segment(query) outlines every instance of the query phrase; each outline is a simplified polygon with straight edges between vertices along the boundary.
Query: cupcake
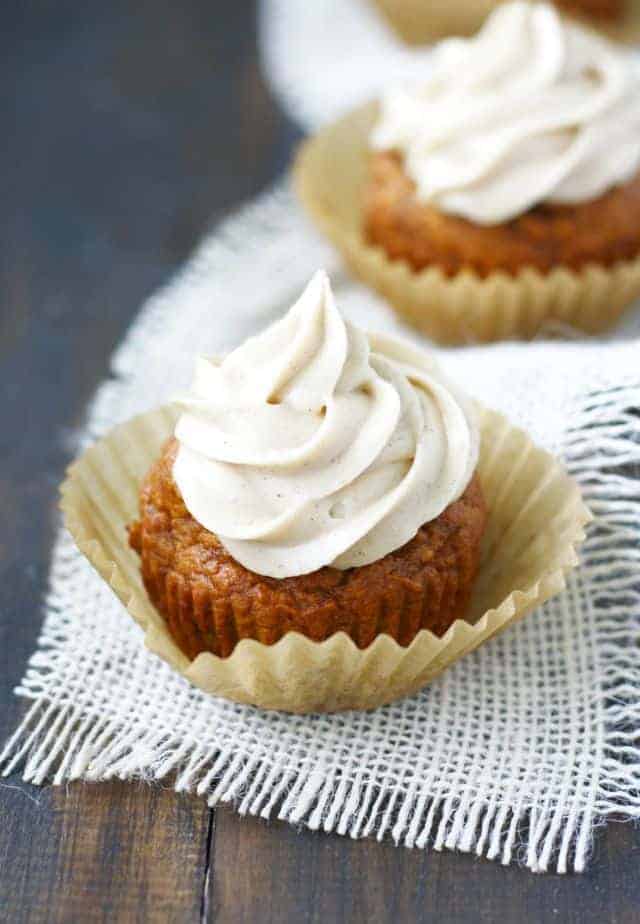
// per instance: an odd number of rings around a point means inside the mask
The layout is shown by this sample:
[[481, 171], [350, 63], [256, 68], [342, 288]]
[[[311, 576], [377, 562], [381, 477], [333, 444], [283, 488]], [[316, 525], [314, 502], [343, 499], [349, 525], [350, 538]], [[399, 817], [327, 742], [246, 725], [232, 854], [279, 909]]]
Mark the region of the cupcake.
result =
[[640, 249], [640, 68], [602, 39], [563, 21], [551, 6], [515, 2], [496, 10], [475, 40], [443, 43], [432, 79], [417, 90], [391, 92], [385, 96], [370, 141], [373, 152], [364, 212], [366, 235], [395, 259], [405, 259], [416, 271], [435, 264], [450, 276], [468, 268], [483, 276], [501, 269], [512, 275], [529, 266], [546, 273], [559, 265], [578, 270], [591, 263], [607, 266], [636, 257]]
[[191, 391], [173, 405], [148, 412], [114, 429], [73, 463], [61, 492], [65, 523], [81, 549], [143, 629], [147, 646], [199, 688], [231, 700], [298, 713], [372, 708], [416, 691], [461, 657], [562, 589], [589, 517], [577, 487], [560, 465], [503, 417], [473, 402], [441, 372], [433, 357], [404, 342], [360, 331], [340, 317], [325, 273], [318, 273], [285, 317], [222, 359], [199, 358]]
[[616, 21], [622, 18], [626, 11], [628, 4], [628, 0], [554, 0], [556, 6], [567, 11], [581, 16], [590, 17], [597, 21]]
[[[410, 44], [422, 44], [450, 35], [470, 35], [480, 27], [483, 21], [503, 0], [375, 0], [375, 5], [402, 39]], [[617, 37], [631, 41], [637, 38], [638, 29], [637, 14], [633, 7], [633, 0], [554, 0], [554, 4], [560, 11], [582, 20], [591, 26], [612, 33]]]
[[[498, 7], [475, 40], [450, 40], [438, 46], [431, 76], [422, 86], [385, 93], [377, 109], [346, 119], [304, 150], [298, 166], [298, 184], [303, 199], [363, 277], [383, 292], [403, 314], [432, 336], [450, 343], [533, 335], [553, 321], [592, 333], [607, 328], [640, 291], [640, 225], [636, 218], [640, 204], [640, 69], [630, 55], [576, 24], [565, 22], [551, 5], [515, 2]], [[328, 192], [343, 161], [351, 166], [338, 189]], [[345, 184], [352, 184], [352, 217], [345, 216]], [[357, 219], [360, 226], [359, 241], [345, 241]]]
[[554, 0], [556, 6], [569, 12], [581, 16], [590, 17], [597, 21], [618, 21], [623, 17], [628, 7], [628, 0]]
[[204, 651], [227, 658], [241, 639], [251, 638], [270, 646], [292, 630], [320, 642], [341, 631], [364, 649], [382, 632], [407, 646], [423, 628], [441, 635], [465, 613], [476, 574], [487, 511], [477, 475], [479, 435], [473, 406], [424, 354], [401, 342], [366, 334], [344, 321], [336, 306], [327, 276], [319, 271], [285, 317], [220, 360], [199, 359], [191, 392], [180, 400], [181, 414], [174, 433], [142, 484], [139, 519], [130, 529], [130, 544], [139, 553], [145, 588], [180, 649], [192, 660]]

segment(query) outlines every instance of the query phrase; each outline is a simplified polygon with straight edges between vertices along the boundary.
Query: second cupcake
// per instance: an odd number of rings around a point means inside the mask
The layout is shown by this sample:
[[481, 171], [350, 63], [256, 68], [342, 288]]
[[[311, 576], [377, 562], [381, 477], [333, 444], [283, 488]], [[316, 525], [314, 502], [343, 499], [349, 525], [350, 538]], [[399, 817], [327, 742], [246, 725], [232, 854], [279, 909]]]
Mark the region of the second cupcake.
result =
[[[453, 342], [533, 335], [553, 321], [594, 333], [608, 327], [640, 290], [640, 70], [631, 55], [577, 25], [565, 22], [551, 5], [516, 2], [500, 6], [474, 40], [450, 40], [439, 45], [432, 74], [421, 87], [391, 91], [383, 97], [375, 114], [347, 120], [310, 144], [299, 162], [299, 189], [311, 211], [345, 252], [357, 272], [381, 291], [414, 323], [438, 339]], [[345, 192], [343, 180], [331, 201], [331, 172], [349, 163], [361, 236], [359, 243], [346, 240], [353, 230], [337, 197]]]

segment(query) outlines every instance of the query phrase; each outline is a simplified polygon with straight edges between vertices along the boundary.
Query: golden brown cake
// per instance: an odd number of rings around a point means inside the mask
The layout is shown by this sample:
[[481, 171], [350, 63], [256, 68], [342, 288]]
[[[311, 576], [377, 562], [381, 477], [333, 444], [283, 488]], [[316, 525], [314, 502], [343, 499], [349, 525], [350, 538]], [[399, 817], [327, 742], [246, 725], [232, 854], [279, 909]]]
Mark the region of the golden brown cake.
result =
[[593, 19], [615, 20], [620, 18], [624, 15], [627, 4], [627, 0], [554, 0], [556, 5], [570, 13], [574, 13], [595, 18]]
[[360, 648], [368, 646], [379, 633], [386, 633], [406, 647], [420, 630], [428, 629], [440, 636], [465, 612], [479, 560], [480, 545], [487, 514], [479, 481], [475, 476], [460, 499], [449, 506], [439, 517], [422, 527], [412, 541], [372, 564], [341, 571], [328, 566], [309, 574], [280, 579], [255, 574], [234, 560], [217, 538], [190, 515], [171, 475], [178, 442], [171, 438], [143, 482], [140, 495], [140, 519], [130, 527], [130, 544], [140, 554], [143, 579], [148, 593], [181, 650], [191, 659], [204, 650], [226, 658], [241, 638], [252, 638], [271, 645], [287, 632], [295, 630], [318, 642], [341, 630], [349, 634]]
[[371, 155], [369, 180], [365, 190], [363, 216], [366, 235], [370, 242], [383, 248], [391, 259], [406, 260], [415, 271], [438, 265], [448, 277], [469, 268], [483, 278], [499, 269], [513, 275], [530, 266], [545, 274], [559, 265], [578, 270], [591, 263], [609, 267], [619, 261], [634, 259], [640, 252], [640, 172], [629, 182], [609, 190], [598, 198], [574, 205], [541, 204], [507, 222], [489, 226], [483, 226], [417, 201], [413, 182], [405, 173], [399, 154], [378, 151]]

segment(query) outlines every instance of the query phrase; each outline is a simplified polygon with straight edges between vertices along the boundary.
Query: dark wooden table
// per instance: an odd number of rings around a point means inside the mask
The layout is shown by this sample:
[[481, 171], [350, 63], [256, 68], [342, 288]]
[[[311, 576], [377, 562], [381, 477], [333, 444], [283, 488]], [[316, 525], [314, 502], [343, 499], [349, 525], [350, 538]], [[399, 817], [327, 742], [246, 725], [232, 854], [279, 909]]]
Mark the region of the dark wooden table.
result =
[[[1, 302], [0, 318], [0, 739], [14, 727], [24, 707], [11, 694], [36, 640], [56, 515], [56, 491], [71, 450], [69, 437], [97, 383], [106, 375], [108, 358], [143, 299], [181, 263], [211, 221], [264, 186], [285, 167], [297, 135], [270, 98], [258, 73], [253, 5], [247, 2], [87, 0], [6, 0], [0, 33], [2, 132], [0, 159]], [[629, 924], [640, 922], [640, 835], [629, 825], [612, 825], [597, 837], [592, 871], [581, 877], [540, 876], [461, 855], [408, 850], [370, 841], [353, 841], [238, 817], [229, 807], [210, 811], [201, 800], [138, 784], [75, 785], [60, 789], [27, 787], [17, 776], [0, 782], [0, 922], [23, 922], [359, 922], [595, 922]]]

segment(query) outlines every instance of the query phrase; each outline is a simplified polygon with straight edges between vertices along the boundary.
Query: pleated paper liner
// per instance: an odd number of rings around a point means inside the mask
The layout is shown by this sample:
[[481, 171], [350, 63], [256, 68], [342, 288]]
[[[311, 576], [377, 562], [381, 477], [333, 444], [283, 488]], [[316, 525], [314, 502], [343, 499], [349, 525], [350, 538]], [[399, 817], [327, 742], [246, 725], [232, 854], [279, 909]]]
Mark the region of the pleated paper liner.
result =
[[630, 303], [640, 294], [640, 258], [607, 267], [592, 265], [579, 272], [558, 268], [545, 275], [531, 267], [514, 276], [498, 271], [483, 279], [468, 270], [448, 278], [437, 266], [415, 271], [404, 261], [390, 259], [382, 249], [367, 243], [362, 232], [362, 201], [368, 163], [368, 138], [376, 115], [376, 103], [358, 109], [327, 127], [302, 145], [293, 168], [294, 183], [301, 201], [320, 229], [331, 239], [355, 274], [387, 299], [399, 315], [433, 339], [447, 345], [530, 337], [569, 329], [594, 334], [611, 327]]
[[244, 638], [225, 660], [206, 652], [191, 661], [178, 649], [143, 588], [138, 557], [128, 544], [126, 526], [137, 517], [139, 485], [175, 424], [175, 411], [166, 407], [138, 417], [118, 427], [83, 454], [70, 468], [61, 490], [65, 522], [80, 549], [144, 630], [146, 645], [199, 688], [234, 701], [297, 713], [373, 708], [417, 691], [457, 660], [564, 588], [566, 573], [578, 563], [576, 548], [590, 518], [577, 486], [552, 456], [534, 446], [527, 435], [494, 411], [481, 410], [482, 444], [478, 471], [489, 509], [481, 565], [466, 620], [457, 620], [441, 639], [423, 629], [405, 649], [389, 636], [380, 636], [363, 651], [343, 632], [316, 643], [296, 633], [287, 634], [272, 646]]
[[[471, 35], [477, 31], [491, 11], [503, 0], [373, 0], [374, 4], [396, 33], [406, 43], [412, 45], [424, 44], [451, 35]], [[640, 0], [627, 0], [627, 10], [619, 20], [611, 21], [606, 19], [572, 14], [573, 18], [617, 41], [632, 43], [640, 42]]]
[[452, 35], [468, 36], [476, 32], [480, 27], [487, 16], [497, 5], [496, 0], [373, 0], [374, 4], [399, 37], [407, 44], [416, 45], [425, 44]]

